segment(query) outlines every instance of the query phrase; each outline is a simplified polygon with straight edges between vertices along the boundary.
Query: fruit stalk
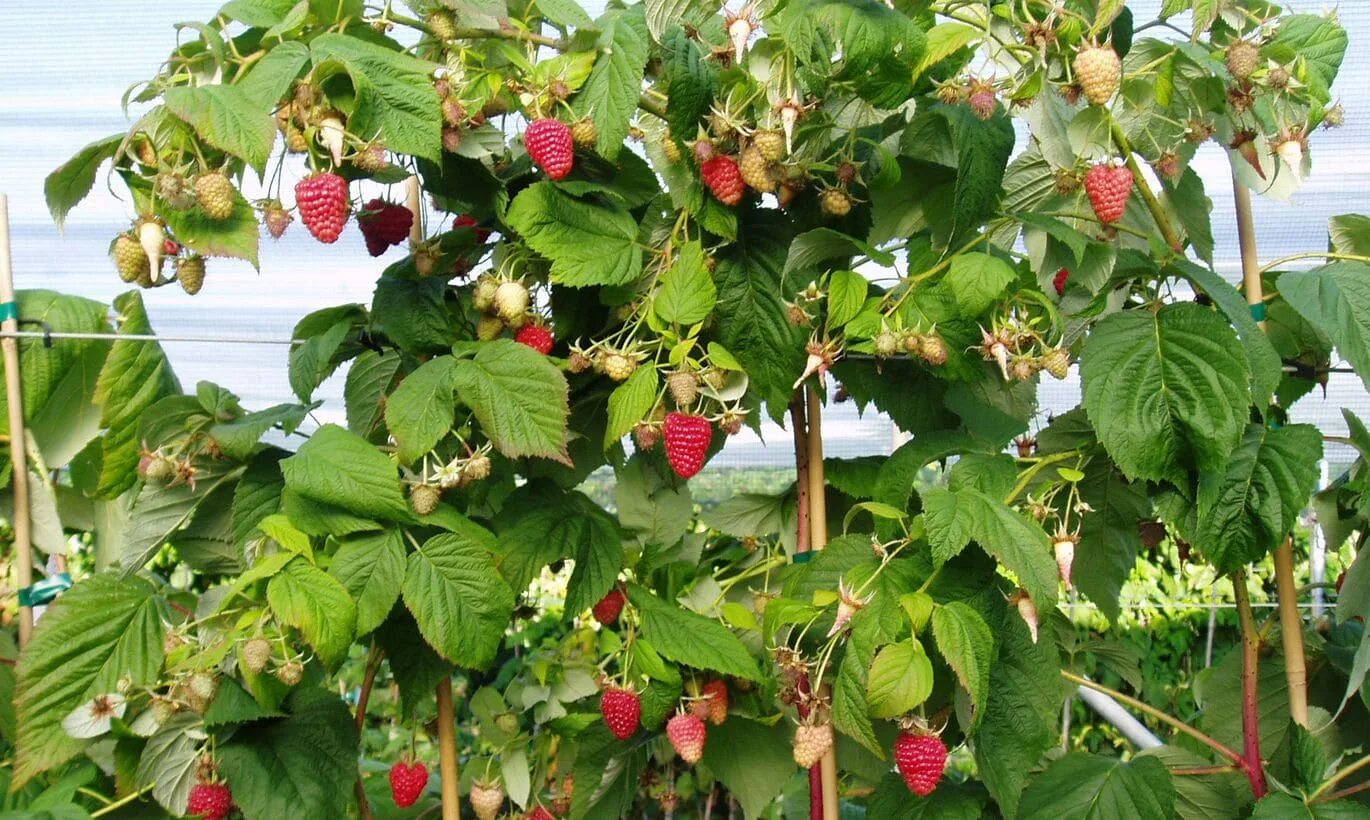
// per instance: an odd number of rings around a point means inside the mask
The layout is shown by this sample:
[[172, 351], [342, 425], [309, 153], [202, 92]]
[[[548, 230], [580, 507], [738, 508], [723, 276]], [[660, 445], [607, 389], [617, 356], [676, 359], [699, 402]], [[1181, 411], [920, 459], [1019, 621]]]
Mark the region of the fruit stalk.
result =
[[[813, 550], [822, 550], [827, 544], [827, 526], [825, 480], [823, 461], [822, 418], [822, 407], [820, 394], [812, 384], [806, 387], [807, 405], [807, 445], [809, 508], [810, 518], [809, 523], [810, 545]], [[839, 805], [835, 745], [826, 751], [819, 765], [821, 776], [822, 809], [824, 820], [839, 820]], [[814, 681], [824, 695], [831, 689], [821, 681]]]
[[436, 693], [439, 737], [442, 820], [460, 820], [461, 813], [456, 728], [453, 701], [452, 685], [450, 677], [445, 677], [437, 684]]
[[[1308, 726], [1307, 688], [1307, 673], [1303, 637], [1303, 623], [1297, 607], [1297, 594], [1293, 571], [1292, 539], [1287, 537], [1274, 553], [1278, 608], [1289, 696], [1290, 717], [1299, 725]], [[1232, 173], [1235, 210], [1243, 272], [1243, 288], [1248, 305], [1263, 305], [1264, 296], [1250, 192]], [[1263, 331], [1267, 325], [1263, 318], [1257, 321]]]
[[1142, 170], [1121, 127], [1115, 122], [1111, 122], [1111, 134], [1134, 177], [1137, 189], [1153, 218], [1167, 246], [1177, 252], [1182, 251], [1183, 245], [1170, 220], [1168, 215], [1143, 175]]
[[1262, 766], [1259, 729], [1258, 685], [1260, 640], [1245, 583], [1246, 577], [1244, 572], [1236, 572], [1231, 577], [1242, 631], [1242, 710], [1244, 773], [1248, 776], [1254, 797], [1258, 800], [1265, 796], [1267, 788]]
[[[16, 563], [16, 583], [21, 591], [32, 585], [31, 526], [29, 512], [29, 475], [25, 447], [26, 435], [23, 408], [18, 342], [12, 334], [18, 331], [17, 312], [13, 307], [15, 301], [10, 246], [7, 196], [0, 193], [0, 304], [10, 306], [0, 327], [7, 334], [0, 342], [0, 349], [3, 353], [8, 410], [14, 508], [13, 523]], [[33, 631], [33, 612], [30, 606], [21, 606], [19, 613], [19, 646], [25, 646]]]

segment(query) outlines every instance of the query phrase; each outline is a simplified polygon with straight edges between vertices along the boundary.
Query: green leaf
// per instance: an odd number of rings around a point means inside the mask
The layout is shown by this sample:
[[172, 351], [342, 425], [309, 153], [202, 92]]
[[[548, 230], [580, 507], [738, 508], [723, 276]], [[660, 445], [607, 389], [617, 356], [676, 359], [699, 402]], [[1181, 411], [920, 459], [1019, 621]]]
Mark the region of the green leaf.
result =
[[973, 540], [1015, 574], [1041, 612], [1054, 608], [1058, 583], [1058, 571], [1051, 556], [1050, 541], [1044, 530], [1022, 514], [976, 489], [965, 487], [954, 492], [935, 487], [923, 495], [927, 536], [935, 558], [944, 561], [954, 556]]
[[1067, 225], [1058, 218], [1028, 212], [1014, 215], [1023, 223], [1025, 235], [1030, 230], [1040, 230], [1067, 247], [1071, 252], [1076, 265], [1082, 264], [1089, 244], [1089, 238], [1079, 231]]
[[151, 583], [139, 578], [121, 579], [110, 574], [98, 574], [78, 583], [57, 598], [44, 613], [18, 660], [16, 696], [18, 729], [13, 787], [76, 756], [85, 745], [65, 733], [60, 723], [73, 710], [95, 695], [114, 692], [120, 678], [127, 675], [134, 685], [155, 682], [162, 665], [163, 603]]
[[1084, 753], [1074, 753], [1055, 761], [1040, 776], [1036, 777], [1023, 794], [1017, 816], [1022, 820], [1105, 820], [1124, 817], [1140, 820], [1171, 820], [1175, 815], [1175, 791], [1169, 772], [1161, 761], [1152, 757], [1139, 757], [1130, 762]]
[[638, 227], [631, 214], [619, 206], [575, 198], [560, 190], [552, 182], [538, 182], [525, 189], [514, 198], [506, 217], [508, 224], [524, 238], [530, 247], [552, 262], [551, 277], [553, 282], [573, 287], [629, 284], [639, 276], [642, 266], [642, 252], [637, 243]]
[[1192, 167], [1186, 167], [1178, 181], [1172, 182], [1162, 176], [1161, 180], [1166, 202], [1178, 217], [1188, 239], [1199, 257], [1211, 265], [1213, 261], [1214, 243], [1210, 218], [1212, 203], [1205, 194], [1202, 179]]
[[688, 326], [703, 321], [713, 312], [717, 296], [716, 289], [705, 263], [703, 248], [698, 241], [690, 241], [679, 246], [673, 265], [662, 274], [652, 303], [654, 311], [665, 322]]
[[256, 448], [260, 439], [269, 429], [278, 428], [287, 435], [295, 431], [307, 415], [309, 408], [298, 404], [281, 404], [243, 415], [233, 420], [215, 424], [209, 428], [208, 434], [214, 441], [222, 454], [231, 459], [247, 460]]
[[494, 537], [480, 526], [468, 523], [461, 531], [434, 536], [409, 556], [403, 586], [403, 597], [425, 639], [446, 659], [459, 666], [475, 669], [485, 668], [494, 660], [514, 607], [515, 595], [500, 576], [493, 559]]
[[1171, 304], [1157, 311], [1133, 310], [1112, 315], [1098, 324], [1086, 343], [1082, 357], [1084, 405], [1104, 447], [1126, 475], [1133, 479], [1166, 480], [1182, 484], [1191, 470], [1201, 473], [1222, 470], [1241, 436], [1250, 403], [1249, 370], [1232, 329], [1221, 316], [1194, 303]]
[[635, 5], [623, 10], [611, 10], [598, 20], [602, 32], [597, 44], [599, 55], [585, 85], [575, 99], [575, 109], [579, 116], [592, 116], [597, 132], [597, 151], [611, 161], [617, 157], [628, 134], [630, 119], [636, 110], [651, 43], [643, 6]]
[[412, 517], [401, 490], [395, 464], [368, 442], [336, 425], [324, 425], [292, 456], [281, 461], [280, 466], [288, 489], [307, 499], [344, 508], [363, 516], [384, 520], [407, 521]]
[[[136, 469], [141, 443], [136, 439], [139, 418], [144, 410], [166, 395], [181, 391], [160, 343], [130, 340], [116, 340], [113, 345], [98, 378], [94, 400], [101, 407], [100, 424], [106, 431], [102, 440], [102, 456], [98, 483], [93, 492], [96, 498], [111, 499], [120, 495], [136, 481]], [[153, 332], [139, 292], [133, 291], [118, 296], [112, 305], [121, 318], [118, 328], [120, 335], [147, 335]]]
[[1009, 118], [1001, 113], [982, 121], [966, 106], [943, 106], [935, 110], [950, 123], [958, 161], [951, 222], [953, 238], [962, 236], [975, 229], [996, 210], [1002, 191], [1002, 184], [1015, 141], [1015, 133]]
[[400, 594], [405, 574], [405, 550], [401, 530], [389, 529], [378, 533], [369, 533], [342, 539], [329, 567], [330, 574], [340, 582], [355, 603], [356, 611], [356, 633], [362, 636], [374, 630], [385, 620]]
[[69, 212], [88, 195], [93, 186], [100, 167], [107, 160], [113, 157], [126, 136], [121, 133], [91, 143], [79, 150], [75, 155], [49, 174], [44, 183], [44, 192], [48, 207], [54, 221], [60, 228]]
[[463, 359], [458, 362], [454, 382], [459, 399], [473, 411], [483, 431], [502, 454], [511, 458], [543, 457], [569, 464], [566, 448], [569, 390], [564, 375], [547, 358], [531, 348], [508, 339], [480, 344], [474, 359]]
[[356, 94], [354, 109], [348, 123], [348, 130], [367, 141], [381, 135], [390, 151], [418, 156], [436, 162], [442, 162], [440, 104], [431, 79], [434, 65], [373, 43], [341, 33], [325, 33], [313, 39], [310, 46], [315, 66], [320, 67], [334, 61], [342, 65], [352, 78]]
[[219, 13], [230, 19], [241, 22], [248, 26], [267, 28], [280, 22], [295, 4], [295, 0], [230, 0], [220, 8]]
[[1370, 389], [1370, 265], [1358, 262], [1336, 262], [1307, 272], [1291, 272], [1281, 275], [1277, 282], [1279, 292], [1298, 313], [1330, 336], [1338, 351], [1354, 368], [1366, 386]]
[[788, 319], [782, 273], [782, 260], [786, 257], [788, 231], [770, 215], [748, 223], [738, 240], [720, 254], [715, 276], [718, 292], [716, 318], [720, 341], [743, 365], [750, 379], [750, 388], [770, 406], [772, 414], [781, 413], [788, 404], [793, 382], [803, 370], [803, 336]]
[[310, 59], [308, 47], [303, 43], [295, 41], [286, 41], [273, 46], [263, 58], [258, 61], [235, 86], [257, 106], [273, 108], [295, 81]]
[[990, 696], [990, 672], [995, 650], [993, 633], [977, 611], [963, 602], [953, 601], [932, 609], [931, 625], [937, 648], [955, 672], [960, 683], [970, 696], [975, 712], [975, 719], [977, 724]]
[[1262, 48], [1262, 55], [1287, 65], [1298, 59], [1299, 79], [1304, 82], [1315, 99], [1325, 102], [1330, 99], [1330, 88], [1341, 66], [1348, 44], [1348, 34], [1333, 18], [1314, 14], [1293, 14], [1281, 18], [1279, 27], [1273, 39]]
[[880, 250], [847, 234], [831, 228], [816, 228], [797, 235], [787, 250], [784, 271], [786, 276], [792, 273], [823, 267], [823, 263], [835, 259], [846, 261], [857, 255], [865, 255], [878, 264], [888, 266], [894, 264], [894, 256], [887, 251]]
[[[886, 753], [875, 733], [867, 697], [867, 681], [870, 668], [875, 658], [877, 637], [874, 630], [865, 627], [862, 622], [870, 618], [868, 609], [857, 613], [852, 619], [852, 629], [844, 647], [844, 653], [833, 688], [832, 707], [832, 721], [835, 728], [858, 743], [873, 754], [883, 759]], [[768, 607], [765, 614], [769, 621], [774, 601]]]
[[221, 741], [218, 747], [219, 771], [232, 786], [234, 799], [247, 817], [344, 817], [352, 800], [352, 783], [357, 775], [358, 738], [350, 710], [336, 694], [320, 688], [296, 688], [287, 703], [288, 717], [260, 721], [240, 727], [227, 741]]
[[955, 256], [945, 278], [963, 315], [976, 316], [993, 304], [1016, 277], [1012, 268], [1007, 262], [988, 254], [972, 252]]
[[[1209, 775], [1183, 776], [1172, 777], [1175, 794], [1175, 816], [1181, 820], [1236, 820], [1242, 807], [1238, 794], [1249, 788], [1246, 779], [1235, 770]], [[1180, 767], [1195, 768], [1210, 765], [1211, 759], [1174, 746], [1163, 746], [1140, 752], [1138, 757], [1156, 757], [1168, 767], [1176, 768]]]
[[239, 191], [235, 191], [233, 211], [227, 219], [217, 221], [209, 219], [199, 207], [183, 210], [163, 209], [159, 214], [166, 221], [168, 229], [182, 245], [204, 256], [244, 259], [258, 268], [259, 233], [260, 229], [255, 210]]
[[276, 126], [268, 110], [238, 87], [230, 85], [178, 86], [168, 90], [163, 98], [168, 109], [191, 126], [201, 138], [211, 146], [242, 159], [261, 174], [264, 170], [277, 134]]
[[719, 622], [683, 609], [672, 603], [665, 602], [640, 586], [630, 585], [628, 589], [630, 601], [639, 610], [644, 635], [663, 657], [675, 662], [755, 681], [760, 681], [760, 672], [752, 655], [736, 636]]
[[982, 780], [1005, 816], [1017, 816], [1018, 803], [1031, 773], [1037, 766], [1043, 754], [1058, 743], [1058, 724], [1064, 689], [1059, 673], [1060, 661], [1054, 641], [1049, 638], [1038, 643], [1032, 643], [1025, 626], [1015, 613], [1007, 612], [996, 634], [1000, 642], [1000, 653], [990, 675], [990, 695], [979, 726], [973, 736], [975, 757]]
[[933, 682], [933, 672], [930, 660], [918, 641], [907, 641], [885, 646], [878, 652], [869, 671], [867, 686], [868, 701], [873, 716], [883, 718], [893, 718], [908, 712], [925, 701], [931, 693]]
[[[196, 775], [203, 733], [199, 717], [192, 712], [184, 711], [174, 715], [149, 738], [138, 761], [135, 777], [139, 787], [152, 787], [152, 796], [163, 806], [179, 814], [185, 813], [190, 793], [198, 779]], [[237, 686], [229, 682], [226, 686]]]
[[958, 51], [980, 40], [984, 35], [984, 30], [960, 23], [949, 22], [936, 25], [927, 32], [925, 51], [913, 71], [915, 80], [929, 69], [945, 60]]
[[643, 543], [666, 546], [676, 544], [690, 527], [694, 513], [688, 482], [677, 481], [650, 467], [641, 455], [634, 455], [624, 466], [616, 470], [615, 501], [620, 524], [626, 529], [635, 533]]
[[1341, 254], [1370, 256], [1370, 216], [1355, 214], [1345, 214], [1332, 217], [1329, 221], [1329, 239], [1332, 249]]
[[1251, 315], [1251, 309], [1242, 295], [1219, 274], [1185, 260], [1177, 260], [1171, 265], [1180, 275], [1184, 276], [1211, 298], [1236, 330], [1241, 339], [1252, 376], [1252, 404], [1260, 408], [1268, 404], [1281, 378], [1283, 362], [1267, 335]]
[[1309, 805], [1299, 798], [1280, 792], [1272, 792], [1258, 802], [1249, 820], [1363, 820], [1366, 815], [1364, 805], [1349, 800], [1341, 800], [1326, 802], [1320, 802]]
[[[667, 64], [667, 118], [672, 138], [687, 138], [696, 133], [699, 121], [708, 111], [713, 99], [715, 80], [714, 71], [701, 46], [677, 24], [682, 20], [678, 17], [666, 22], [674, 27], [663, 42], [669, 54]], [[647, 22], [654, 38], [660, 39], [661, 31], [654, 27], [655, 10], [671, 6], [690, 6], [697, 0], [649, 0], [645, 3], [647, 11]]]
[[828, 288], [828, 310], [827, 325], [830, 330], [834, 330], [845, 325], [858, 315], [865, 303], [869, 283], [865, 277], [855, 271], [839, 270], [831, 275]]
[[356, 632], [356, 607], [346, 588], [335, 578], [316, 567], [303, 557], [297, 557], [271, 578], [267, 588], [267, 599], [273, 611], [282, 622], [298, 629], [326, 665], [333, 667], [345, 659]]
[[397, 443], [397, 454], [402, 464], [410, 464], [427, 454], [451, 429], [454, 419], [455, 405], [453, 396], [456, 368], [456, 360], [449, 356], [441, 356], [429, 360], [404, 378], [388, 399], [385, 406], [385, 416], [387, 427]]
[[710, 727], [702, 761], [738, 801], [747, 818], [759, 817], [781, 792], [796, 770], [793, 762], [788, 728], [784, 723], [769, 725], [733, 715], [721, 725]]
[[606, 449], [618, 442], [649, 414], [656, 402], [660, 378], [655, 367], [638, 367], [627, 380], [614, 389], [608, 400], [608, 422], [606, 427], [604, 445]]
[[188, 483], [175, 485], [144, 483], [134, 500], [125, 532], [119, 562], [127, 576], [139, 572], [160, 548], [184, 529], [202, 503], [217, 490], [240, 476], [244, 469], [226, 461], [198, 460], [193, 464], [197, 477], [193, 487]]
[[401, 365], [401, 357], [397, 355], [385, 355], [369, 350], [355, 358], [348, 370], [344, 387], [344, 399], [348, 429], [359, 436], [368, 437], [375, 432], [384, 415], [387, 394], [390, 390]]
[[436, 685], [451, 675], [452, 666], [438, 654], [425, 640], [411, 614], [404, 606], [396, 606], [386, 620], [375, 632], [375, 638], [386, 654], [387, 663], [399, 689], [401, 714], [412, 717], [419, 707], [432, 702]]
[[1224, 472], [1202, 476], [1199, 498], [1199, 527], [1195, 543], [1220, 573], [1229, 573], [1260, 560], [1275, 549], [1293, 528], [1297, 517], [1306, 505], [1318, 479], [1318, 462], [1322, 456], [1322, 438], [1319, 429], [1310, 425], [1298, 424], [1271, 430], [1259, 425], [1249, 425], [1241, 443], [1231, 455]]

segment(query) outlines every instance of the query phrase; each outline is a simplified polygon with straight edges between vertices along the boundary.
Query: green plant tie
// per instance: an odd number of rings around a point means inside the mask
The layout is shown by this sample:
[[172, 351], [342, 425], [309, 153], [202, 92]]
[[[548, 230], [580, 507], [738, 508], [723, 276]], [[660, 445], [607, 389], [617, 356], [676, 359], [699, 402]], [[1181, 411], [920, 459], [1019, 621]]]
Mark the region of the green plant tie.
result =
[[18, 318], [17, 303], [13, 301], [0, 303], [0, 321]]
[[1258, 322], [1267, 320], [1267, 308], [1264, 302], [1249, 305], [1251, 315], [1254, 320]]
[[793, 563], [800, 564], [808, 563], [811, 559], [813, 555], [813, 551], [807, 551], [809, 552], [796, 553], [793, 559]]
[[32, 607], [42, 605], [50, 602], [62, 592], [71, 587], [73, 583], [70, 574], [63, 572], [51, 576], [19, 591], [18, 596], [20, 605], [24, 607]]

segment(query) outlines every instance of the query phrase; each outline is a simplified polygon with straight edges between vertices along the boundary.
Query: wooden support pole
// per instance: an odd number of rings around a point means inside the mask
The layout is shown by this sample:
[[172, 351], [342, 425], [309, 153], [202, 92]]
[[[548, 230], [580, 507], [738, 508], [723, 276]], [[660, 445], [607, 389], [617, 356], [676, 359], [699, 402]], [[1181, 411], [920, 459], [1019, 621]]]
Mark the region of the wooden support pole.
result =
[[[20, 590], [26, 590], [33, 584], [30, 508], [27, 459], [18, 340], [8, 335], [0, 341], [5, 370], [14, 509], [12, 525], [15, 537], [16, 584]], [[18, 332], [10, 243], [7, 196], [0, 194], [0, 313], [3, 317], [0, 328], [8, 334]], [[19, 646], [25, 646], [33, 631], [33, 615], [31, 607], [21, 605], [19, 613]]]
[[[822, 432], [822, 398], [816, 388], [811, 385], [806, 388], [807, 398], [808, 456], [808, 480], [810, 512], [809, 529], [811, 548], [816, 551], [825, 548], [828, 540]], [[819, 764], [822, 788], [824, 820], [838, 820], [840, 813], [835, 746], [827, 751]], [[830, 701], [832, 688], [821, 681], [814, 681], [823, 697]]]
[[[1302, 618], [1298, 610], [1297, 589], [1294, 579], [1292, 538], [1287, 537], [1274, 553], [1276, 587], [1291, 718], [1300, 725], [1308, 726], [1307, 675]], [[1235, 209], [1243, 274], [1243, 288], [1247, 303], [1253, 307], [1265, 304], [1250, 191], [1232, 174]], [[1253, 310], [1253, 314], [1263, 331], [1266, 326], [1262, 310]]]
[[455, 718], [451, 678], [449, 676], [440, 681], [436, 688], [440, 758], [441, 800], [441, 820], [460, 820], [460, 790]]

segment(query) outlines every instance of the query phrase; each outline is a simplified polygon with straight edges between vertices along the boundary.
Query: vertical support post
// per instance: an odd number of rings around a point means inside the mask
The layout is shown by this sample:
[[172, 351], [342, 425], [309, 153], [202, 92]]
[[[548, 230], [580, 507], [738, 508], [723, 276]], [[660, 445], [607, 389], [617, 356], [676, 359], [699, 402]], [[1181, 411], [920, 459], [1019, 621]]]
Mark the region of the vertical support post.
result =
[[[808, 458], [810, 518], [809, 522], [811, 546], [815, 550], [822, 550], [828, 542], [822, 432], [822, 398], [815, 387], [811, 385], [806, 388], [808, 432]], [[820, 762], [823, 800], [823, 820], [839, 820], [839, 804], [835, 747], [829, 749]], [[818, 681], [824, 696], [830, 698], [831, 687]]]
[[[18, 341], [10, 334], [0, 341], [4, 361], [13, 486], [16, 581], [20, 590], [26, 590], [33, 584], [30, 509], [26, 444]], [[0, 328], [8, 334], [18, 331], [10, 243], [7, 196], [0, 193], [0, 318]], [[21, 604], [19, 612], [19, 643], [21, 647], [27, 643], [33, 631], [32, 607]]]
[[413, 215], [410, 232], [410, 242], [416, 244], [423, 240], [424, 234], [422, 222], [422, 191], [418, 175], [411, 175], [405, 180], [406, 200], [406, 205]]
[[[1293, 575], [1292, 537], [1287, 537], [1274, 553], [1275, 574], [1279, 617], [1289, 695], [1290, 716], [1295, 722], [1305, 727], [1308, 723], [1307, 692], [1307, 676], [1302, 619], [1298, 611], [1297, 590]], [[1235, 209], [1243, 273], [1243, 287], [1246, 299], [1261, 328], [1265, 330], [1263, 285], [1261, 277], [1250, 190], [1232, 174]]]
[[447, 675], [438, 684], [436, 690], [439, 738], [441, 791], [441, 820], [460, 820], [460, 789], [457, 753], [456, 730], [451, 678]]
[[[1310, 581], [1315, 585], [1312, 592], [1312, 613], [1315, 618], [1321, 618], [1325, 612], [1326, 591], [1318, 585], [1326, 582], [1326, 540], [1315, 515], [1310, 515], [1308, 520], [1310, 524]], [[1329, 482], [1330, 471], [1328, 459], [1319, 460], [1319, 480], [1317, 486], [1319, 490], [1326, 488]]]

